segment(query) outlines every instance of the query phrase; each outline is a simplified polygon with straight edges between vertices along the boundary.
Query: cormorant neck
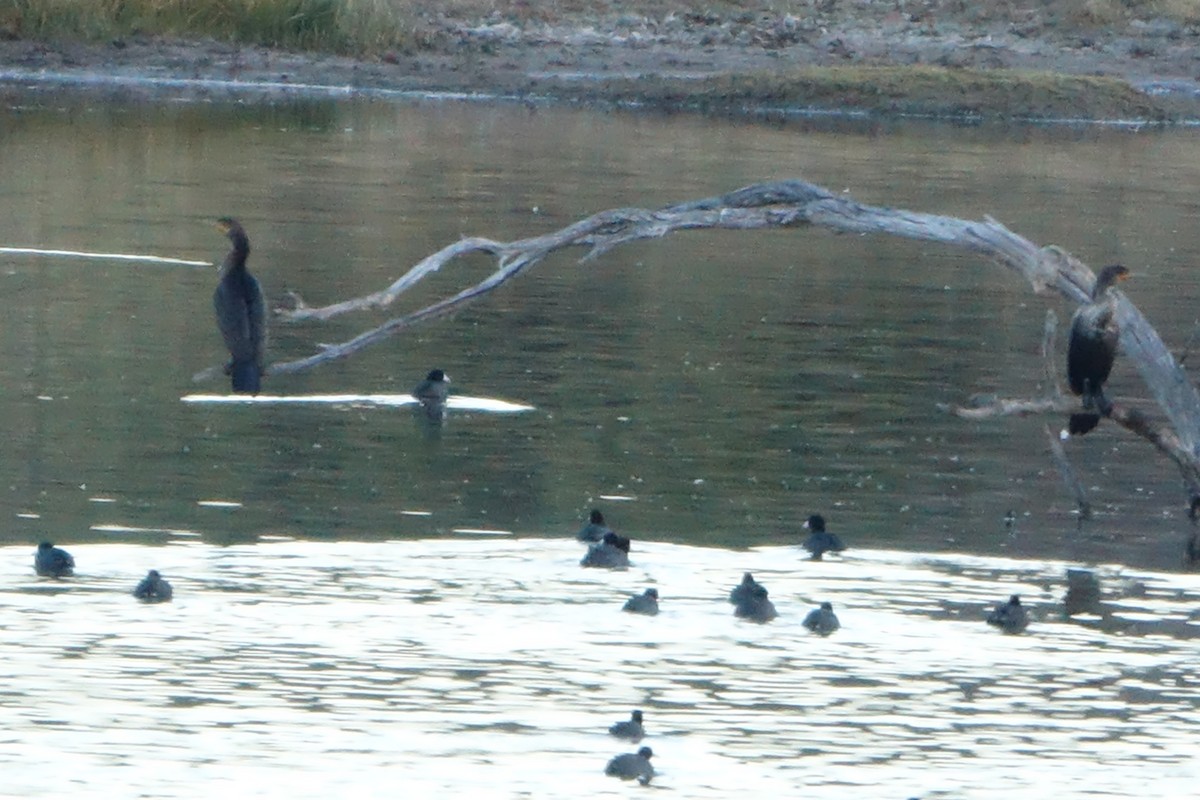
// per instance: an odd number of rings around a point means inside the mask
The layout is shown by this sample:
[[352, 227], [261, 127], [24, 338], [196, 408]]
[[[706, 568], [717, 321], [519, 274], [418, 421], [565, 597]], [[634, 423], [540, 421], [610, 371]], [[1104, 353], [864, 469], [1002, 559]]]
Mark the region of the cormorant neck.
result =
[[244, 268], [246, 260], [250, 252], [250, 246], [248, 238], [245, 234], [239, 231], [230, 233], [230, 239], [232, 244], [231, 259], [231, 268]]

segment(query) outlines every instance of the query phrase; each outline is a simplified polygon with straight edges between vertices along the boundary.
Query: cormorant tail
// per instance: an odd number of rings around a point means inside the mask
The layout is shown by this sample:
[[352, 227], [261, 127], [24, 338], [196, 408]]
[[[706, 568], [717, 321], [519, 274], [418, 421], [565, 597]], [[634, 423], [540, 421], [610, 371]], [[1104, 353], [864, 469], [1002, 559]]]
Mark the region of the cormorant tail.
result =
[[261, 378], [257, 363], [253, 360], [246, 361], [235, 361], [231, 364], [230, 373], [232, 380], [232, 392], [240, 394], [248, 394], [257, 395], [261, 389]]
[[1101, 419], [1101, 415], [1094, 412], [1078, 412], [1071, 415], [1069, 419], [1068, 430], [1071, 435], [1083, 435], [1094, 429], [1099, 423]]

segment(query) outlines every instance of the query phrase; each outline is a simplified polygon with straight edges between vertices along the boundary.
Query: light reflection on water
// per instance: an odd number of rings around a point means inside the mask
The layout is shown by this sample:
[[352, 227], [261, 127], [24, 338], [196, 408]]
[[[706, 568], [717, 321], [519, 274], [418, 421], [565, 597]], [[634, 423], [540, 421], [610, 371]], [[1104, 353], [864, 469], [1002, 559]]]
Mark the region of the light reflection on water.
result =
[[[820, 797], [1044, 797], [1062, 793], [1127, 797], [1188, 795], [1196, 777], [1191, 734], [1200, 718], [1194, 614], [1200, 602], [1200, 577], [1101, 568], [1109, 617], [1066, 622], [1061, 615], [1065, 563], [852, 549], [842, 560], [806, 561], [795, 547], [743, 551], [636, 542], [630, 571], [582, 570], [574, 540], [486, 539], [329, 544], [288, 541], [220, 548], [189, 541], [158, 548], [111, 544], [72, 546], [81, 574], [61, 583], [32, 576], [32, 548], [0, 548], [5, 631], [0, 650], [6, 730], [0, 741], [6, 795], [39, 797], [110, 788], [159, 797], [379, 795], [381, 786], [403, 786], [405, 796], [626, 796], [631, 788], [601, 774], [607, 757], [633, 748], [604, 734], [608, 725], [642, 707], [659, 774], [654, 784], [687, 797], [729, 797], [738, 792]], [[725, 598], [746, 569], [768, 587], [781, 615], [767, 626], [736, 620]], [[982, 623], [988, 607], [1019, 592], [1035, 618], [1025, 636], [1005, 636]], [[127, 593], [150, 566], [160, 569], [176, 588], [173, 604], [141, 605]], [[799, 625], [808, 608], [831, 600], [843, 627], [828, 639], [811, 635]], [[662, 612], [653, 619], [620, 612], [623, 599], [649, 585], [662, 594]]]

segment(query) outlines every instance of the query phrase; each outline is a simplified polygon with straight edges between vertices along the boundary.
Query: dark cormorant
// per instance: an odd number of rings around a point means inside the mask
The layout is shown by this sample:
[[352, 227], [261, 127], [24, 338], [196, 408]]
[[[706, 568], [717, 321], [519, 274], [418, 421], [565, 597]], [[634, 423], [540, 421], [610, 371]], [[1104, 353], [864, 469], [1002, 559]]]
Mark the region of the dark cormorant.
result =
[[217, 227], [231, 240], [232, 248], [222, 264], [222, 274], [213, 299], [218, 326], [232, 357], [224, 369], [231, 376], [233, 393], [257, 394], [260, 390], [264, 364], [266, 341], [265, 304], [263, 293], [259, 283], [246, 269], [246, 260], [250, 251], [249, 241], [240, 223], [230, 218], [220, 218]]
[[170, 601], [173, 595], [173, 591], [170, 583], [163, 579], [158, 571], [152, 569], [132, 592], [134, 597], [148, 603], [153, 603]]
[[1102, 269], [1095, 282], [1091, 302], [1080, 307], [1073, 316], [1069, 342], [1067, 368], [1070, 390], [1082, 398], [1083, 411], [1071, 415], [1068, 427], [1070, 435], [1083, 435], [1097, 426], [1102, 415], [1111, 413], [1111, 404], [1103, 394], [1103, 385], [1108, 378], [1115, 359], [1119, 331], [1115, 318], [1115, 297], [1109, 290], [1117, 283], [1130, 277], [1130, 271], [1122, 265], [1110, 265]]
[[434, 369], [413, 389], [412, 396], [418, 401], [429, 417], [440, 420], [444, 417], [450, 379], [441, 369]]
[[822, 515], [811, 515], [803, 526], [812, 532], [802, 546], [810, 552], [812, 560], [822, 560], [824, 552], [840, 552], [846, 549], [841, 539], [835, 534], [826, 531], [826, 523]]
[[1018, 595], [1012, 595], [1007, 603], [997, 605], [987, 618], [988, 624], [1001, 629], [1006, 633], [1014, 634], [1022, 632], [1028, 626], [1028, 615]]
[[627, 753], [616, 756], [609, 761], [605, 770], [606, 775], [620, 778], [624, 780], [636, 779], [643, 785], [648, 785], [655, 774], [654, 769], [650, 762], [653, 753], [650, 747], [642, 747], [635, 753]]
[[35, 571], [38, 576], [58, 578], [73, 575], [75, 564], [73, 557], [64, 550], [56, 547], [49, 541], [44, 541], [39, 544], [35, 558]]
[[631, 714], [630, 720], [615, 723], [609, 727], [608, 732], [613, 736], [622, 739], [626, 739], [636, 743], [644, 737], [643, 718], [643, 712], [639, 710], [634, 710]]

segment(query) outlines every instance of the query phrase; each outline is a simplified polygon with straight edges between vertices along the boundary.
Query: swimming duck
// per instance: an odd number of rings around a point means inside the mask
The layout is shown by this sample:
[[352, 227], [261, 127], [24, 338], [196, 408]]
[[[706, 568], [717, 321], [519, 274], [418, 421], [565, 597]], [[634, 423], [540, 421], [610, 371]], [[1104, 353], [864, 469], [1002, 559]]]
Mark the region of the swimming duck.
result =
[[831, 602], [822, 602], [819, 608], [811, 610], [802, 623], [804, 627], [813, 632], [825, 636], [839, 629], [841, 624], [834, 613]]
[[602, 540], [605, 533], [611, 532], [606, 525], [604, 517], [601, 511], [597, 509], [593, 509], [590, 513], [589, 517], [589, 521], [577, 534], [577, 540], [585, 542], [598, 542]]
[[580, 563], [584, 567], [619, 568], [627, 568], [629, 564], [628, 554], [630, 547], [629, 539], [619, 536], [610, 530], [602, 536], [601, 541], [591, 545]]
[[132, 592], [133, 596], [145, 602], [152, 603], [171, 601], [173, 593], [171, 585], [163, 578], [157, 570], [151, 569], [145, 578], [143, 578]]
[[608, 730], [609, 734], [621, 739], [626, 739], [634, 743], [638, 742], [644, 737], [643, 718], [643, 712], [640, 710], [633, 710], [630, 720], [618, 722], [610, 726]]
[[38, 576], [58, 578], [73, 575], [75, 564], [73, 557], [64, 550], [56, 547], [49, 541], [44, 541], [39, 544], [35, 558], [35, 571]]
[[987, 618], [988, 624], [1001, 629], [1006, 633], [1015, 634], [1024, 630], [1028, 624], [1028, 615], [1021, 603], [1018, 595], [1013, 594], [1007, 602], [997, 605]]
[[749, 597], [745, 597], [739, 600], [735, 606], [734, 616], [760, 623], [764, 623], [772, 620], [778, 616], [773, 604], [768, 598], [768, 590], [758, 583], [751, 592]]
[[654, 588], [647, 588], [642, 595], [636, 595], [628, 599], [623, 607], [624, 611], [632, 613], [648, 615], [656, 615], [658, 612], [658, 591]]
[[811, 515], [802, 527], [811, 530], [810, 534], [802, 546], [811, 553], [811, 560], [821, 560], [825, 552], [840, 552], [846, 549], [844, 544], [837, 535], [827, 531], [825, 519], [820, 515]]
[[654, 769], [650, 762], [653, 753], [650, 747], [642, 747], [635, 753], [627, 753], [613, 757], [608, 763], [605, 769], [605, 774], [627, 780], [636, 779], [643, 785], [648, 785], [655, 774]]

